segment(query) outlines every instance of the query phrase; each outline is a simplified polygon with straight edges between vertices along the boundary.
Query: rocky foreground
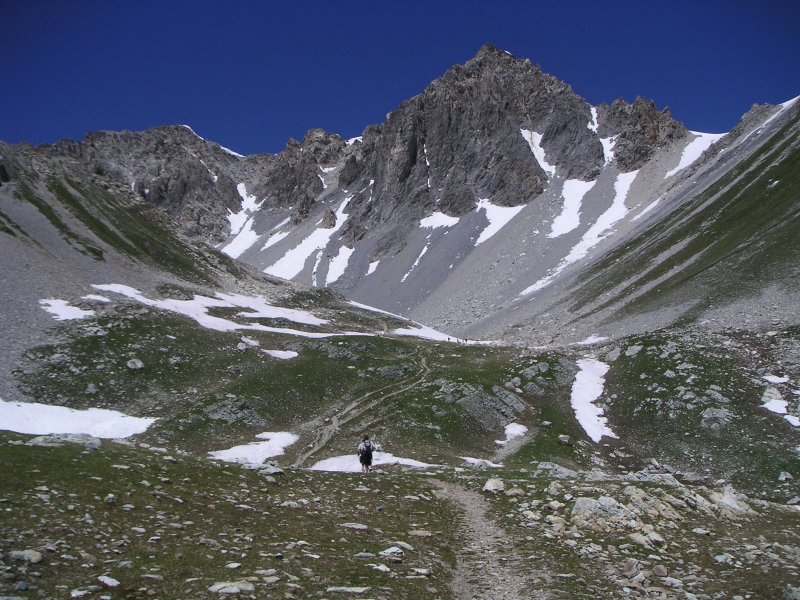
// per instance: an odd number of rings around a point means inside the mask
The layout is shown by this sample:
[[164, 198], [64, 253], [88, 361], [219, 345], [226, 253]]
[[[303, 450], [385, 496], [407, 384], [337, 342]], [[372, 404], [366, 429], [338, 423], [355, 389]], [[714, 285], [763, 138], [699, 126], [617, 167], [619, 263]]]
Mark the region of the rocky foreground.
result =
[[580, 472], [542, 461], [526, 469], [485, 471], [447, 468], [418, 471], [385, 470], [367, 476], [216, 463], [163, 448], [75, 436], [33, 438], [2, 433], [0, 451], [4, 485], [0, 497], [0, 596], [15, 598], [189, 598], [227, 596], [250, 598], [560, 598], [591, 597], [692, 598], [800, 598], [800, 498], [784, 506], [744, 496], [722, 482], [711, 487], [687, 485], [656, 469], [613, 476], [598, 469]]

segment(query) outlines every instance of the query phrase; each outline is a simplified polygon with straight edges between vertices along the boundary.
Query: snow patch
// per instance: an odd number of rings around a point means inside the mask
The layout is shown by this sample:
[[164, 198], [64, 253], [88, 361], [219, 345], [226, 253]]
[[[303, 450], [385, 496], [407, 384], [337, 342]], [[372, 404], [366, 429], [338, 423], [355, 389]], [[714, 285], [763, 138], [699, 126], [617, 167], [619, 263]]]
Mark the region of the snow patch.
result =
[[375, 272], [380, 262], [380, 260], [369, 263], [367, 273], [367, 275], [370, 275]]
[[314, 231], [294, 248], [290, 250], [280, 259], [263, 271], [268, 274], [290, 280], [297, 276], [303, 269], [307, 259], [318, 251], [324, 249], [336, 232], [343, 226], [346, 216], [345, 209], [353, 196], [347, 196], [342, 202], [336, 211], [336, 225], [332, 228], [319, 228]]
[[477, 467], [486, 468], [502, 468], [504, 465], [501, 463], [494, 463], [488, 460], [465, 456], [461, 456], [460, 458], [469, 464]]
[[323, 338], [335, 336], [369, 336], [370, 334], [354, 332], [331, 332], [327, 333], [311, 332], [287, 328], [271, 327], [256, 323], [238, 323], [229, 319], [213, 316], [208, 313], [209, 308], [249, 308], [250, 312], [241, 312], [236, 315], [247, 319], [262, 318], [285, 319], [308, 325], [321, 325], [329, 322], [305, 311], [278, 307], [268, 304], [264, 298], [232, 294], [217, 293], [215, 298], [196, 295], [190, 300], [165, 299], [157, 300], [147, 298], [137, 290], [128, 286], [118, 284], [92, 285], [96, 289], [120, 294], [151, 307], [169, 311], [189, 317], [205, 328], [223, 332], [241, 330], [259, 331], [310, 338]]
[[511, 440], [515, 438], [524, 436], [527, 433], [528, 429], [526, 426], [516, 423], [512, 423], [505, 426], [505, 440], [495, 440], [496, 445], [504, 446]]
[[447, 228], [452, 227], [458, 224], [460, 219], [456, 217], [452, 217], [440, 212], [435, 212], [420, 221], [420, 227], [425, 228], [434, 228], [445, 227]]
[[289, 360], [297, 357], [300, 355], [294, 351], [270, 350], [261, 350], [266, 354], [275, 358], [283, 360]]
[[262, 432], [255, 437], [266, 441], [254, 442], [249, 444], [236, 446], [226, 450], [207, 452], [211, 458], [228, 462], [249, 464], [248, 463], [262, 464], [265, 459], [285, 454], [285, 449], [297, 441], [300, 436], [287, 432]]
[[347, 147], [357, 142], [361, 142], [363, 138], [363, 136], [357, 136], [346, 140]]
[[555, 175], [557, 166], [549, 164], [546, 160], [545, 152], [541, 145], [542, 134], [537, 133], [526, 129], [520, 129], [521, 134], [528, 144], [538, 163], [543, 170], [551, 177]]
[[603, 336], [591, 335], [582, 340], [571, 345], [576, 345], [580, 346], [591, 345], [603, 342], [608, 340], [610, 338]]
[[38, 304], [42, 305], [43, 309], [54, 316], [54, 319], [59, 321], [68, 320], [81, 319], [95, 315], [95, 311], [91, 310], [85, 310], [78, 307], [72, 306], [65, 300], [49, 298], [51, 299], [40, 299]]
[[766, 376], [761, 377], [765, 380], [770, 383], [776, 384], [785, 383], [789, 383], [789, 378], [785, 376], [766, 375]]
[[477, 206], [476, 211], [483, 210], [489, 223], [487, 227], [482, 231], [475, 243], [476, 247], [491, 238], [519, 213], [526, 206], [504, 207], [492, 204], [489, 199], [480, 199]]
[[237, 158], [245, 158], [245, 156], [232, 150], [228, 148], [218, 144], [219, 148], [226, 153], [233, 156]]
[[555, 238], [570, 232], [577, 228], [580, 223], [580, 214], [583, 197], [595, 186], [596, 181], [587, 182], [575, 179], [564, 181], [562, 192], [562, 196], [564, 203], [561, 214], [556, 217], [551, 226], [551, 231], [547, 237], [550, 238]]
[[[221, 249], [221, 252], [235, 259], [239, 257], [259, 240], [261, 236], [254, 231], [252, 227], [254, 223], [254, 217], [249, 217], [241, 227], [239, 231], [231, 241]], [[232, 225], [234, 221], [231, 217], [237, 217], [243, 213], [236, 215], [229, 215]]]
[[615, 191], [615, 197], [611, 205], [584, 234], [581, 239], [570, 251], [554, 270], [546, 276], [522, 291], [519, 295], [527, 295], [543, 288], [552, 283], [556, 276], [568, 266], [585, 257], [589, 251], [607, 236], [614, 225], [626, 216], [628, 212], [625, 202], [631, 186], [637, 175], [639, 170], [626, 173], [619, 173], [614, 185]]
[[595, 133], [597, 133], [599, 124], [597, 118], [597, 111], [596, 107], [590, 107], [591, 117], [591, 122], [587, 124], [588, 128]]
[[426, 253], [428, 249], [428, 244], [422, 250], [415, 261], [407, 272], [405, 273], [401, 279], [401, 283], [404, 283], [413, 271], [419, 264], [422, 258]]
[[609, 369], [608, 365], [595, 359], [583, 359], [576, 362], [579, 368], [572, 387], [571, 396], [571, 405], [578, 421], [592, 440], [597, 444], [603, 436], [618, 438], [607, 424], [607, 420], [603, 415], [603, 410], [593, 403], [602, 396], [605, 381], [604, 377]]
[[[321, 471], [344, 472], [356, 473], [361, 471], [361, 466], [357, 456], [353, 454], [351, 455], [337, 456], [322, 460], [310, 467], [310, 470]], [[374, 452], [372, 467], [396, 465], [406, 466], [416, 468], [429, 468], [437, 466], [412, 459], [399, 457], [386, 452]]]
[[691, 133], [696, 136], [684, 149], [678, 165], [666, 173], [664, 177], [666, 179], [674, 175], [681, 170], [689, 166], [694, 162], [714, 143], [726, 135], [725, 133], [717, 134], [697, 132], [692, 131]]
[[38, 435], [57, 434], [87, 434], [95, 437], [111, 439], [118, 438], [126, 438], [146, 431], [157, 419], [128, 416], [118, 411], [94, 408], [78, 410], [60, 406], [54, 406], [36, 403], [7, 402], [0, 399], [0, 429], [26, 434]]
[[291, 232], [287, 231], [285, 232], [277, 232], [273, 234], [269, 237], [264, 245], [260, 250], [263, 251], [276, 244], [285, 238], [289, 236]]
[[602, 146], [605, 164], [610, 164], [614, 159], [614, 147], [616, 143], [618, 136], [612, 136], [607, 138], [599, 138]]
[[349, 260], [356, 249], [342, 246], [336, 256], [330, 261], [327, 274], [326, 285], [329, 285], [339, 280], [344, 273], [349, 263]]

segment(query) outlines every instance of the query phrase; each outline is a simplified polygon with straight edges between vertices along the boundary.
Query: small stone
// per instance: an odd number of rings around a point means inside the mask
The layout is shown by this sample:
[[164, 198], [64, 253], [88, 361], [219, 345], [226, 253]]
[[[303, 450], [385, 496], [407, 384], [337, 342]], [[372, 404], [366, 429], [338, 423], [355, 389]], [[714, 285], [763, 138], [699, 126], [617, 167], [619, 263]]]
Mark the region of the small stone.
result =
[[408, 535], [414, 537], [430, 537], [433, 535], [430, 531], [424, 530], [413, 530], [408, 532]]
[[668, 573], [667, 569], [662, 565], [659, 564], [654, 567], [652, 571], [653, 575], [654, 575], [658, 577], [666, 577]]
[[208, 591], [212, 593], [225, 594], [237, 594], [245, 592], [253, 592], [255, 589], [252, 583], [245, 581], [237, 581], [233, 582], [218, 582], [208, 588]]
[[116, 587], [120, 585], [119, 581], [106, 575], [102, 575], [97, 578], [100, 583], [107, 587], [112, 588]]
[[369, 526], [359, 523], [343, 523], [338, 525], [341, 527], [354, 530], [365, 531], [369, 529]]
[[41, 562], [43, 558], [42, 554], [38, 551], [28, 549], [30, 550], [18, 551], [11, 551], [10, 556], [11, 560], [24, 561], [32, 564], [36, 564]]
[[334, 586], [326, 589], [326, 593], [353, 594], [359, 595], [365, 593], [370, 590], [370, 587], [348, 587]]
[[568, 435], [564, 434], [560, 434], [558, 437], [559, 444], [560, 443], [564, 445], [571, 446], [572, 444], [571, 437]]
[[128, 360], [126, 364], [128, 368], [134, 371], [139, 371], [143, 369], [145, 365], [139, 358], [133, 358], [135, 359]]
[[504, 483], [501, 479], [497, 478], [490, 478], [483, 487], [483, 492], [490, 492], [495, 493], [504, 491], [505, 487]]
[[723, 553], [715, 556], [714, 559], [716, 563], [723, 564], [733, 564], [734, 561], [734, 557], [727, 553]]

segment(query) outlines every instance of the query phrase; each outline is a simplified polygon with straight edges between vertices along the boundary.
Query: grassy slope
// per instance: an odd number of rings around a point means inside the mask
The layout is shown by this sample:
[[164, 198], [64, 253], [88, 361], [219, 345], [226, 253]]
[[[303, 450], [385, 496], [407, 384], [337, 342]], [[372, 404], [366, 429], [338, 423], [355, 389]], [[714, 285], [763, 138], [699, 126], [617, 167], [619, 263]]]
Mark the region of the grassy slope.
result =
[[[800, 201], [800, 133], [795, 119], [748, 159], [739, 164], [706, 191], [682, 206], [642, 235], [605, 257], [590, 269], [574, 295], [573, 309], [601, 310], [623, 301], [635, 290], [666, 276], [658, 286], [630, 301], [622, 308], [623, 312], [645, 312], [663, 305], [696, 300], [717, 303], [756, 293], [769, 281], [784, 281], [800, 259]], [[633, 283], [598, 305], [593, 302], [605, 291], [627, 282]], [[730, 270], [736, 270], [738, 277], [730, 278]], [[666, 258], [656, 260], [662, 253]]]

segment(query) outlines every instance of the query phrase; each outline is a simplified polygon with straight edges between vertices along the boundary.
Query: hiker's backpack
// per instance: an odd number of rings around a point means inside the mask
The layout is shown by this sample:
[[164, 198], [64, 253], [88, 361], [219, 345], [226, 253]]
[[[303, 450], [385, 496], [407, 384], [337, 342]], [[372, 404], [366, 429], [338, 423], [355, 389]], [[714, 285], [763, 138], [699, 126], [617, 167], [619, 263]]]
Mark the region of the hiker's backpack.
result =
[[360, 456], [367, 460], [372, 460], [373, 447], [370, 441], [366, 440], [368, 441], [363, 442], [363, 447]]

